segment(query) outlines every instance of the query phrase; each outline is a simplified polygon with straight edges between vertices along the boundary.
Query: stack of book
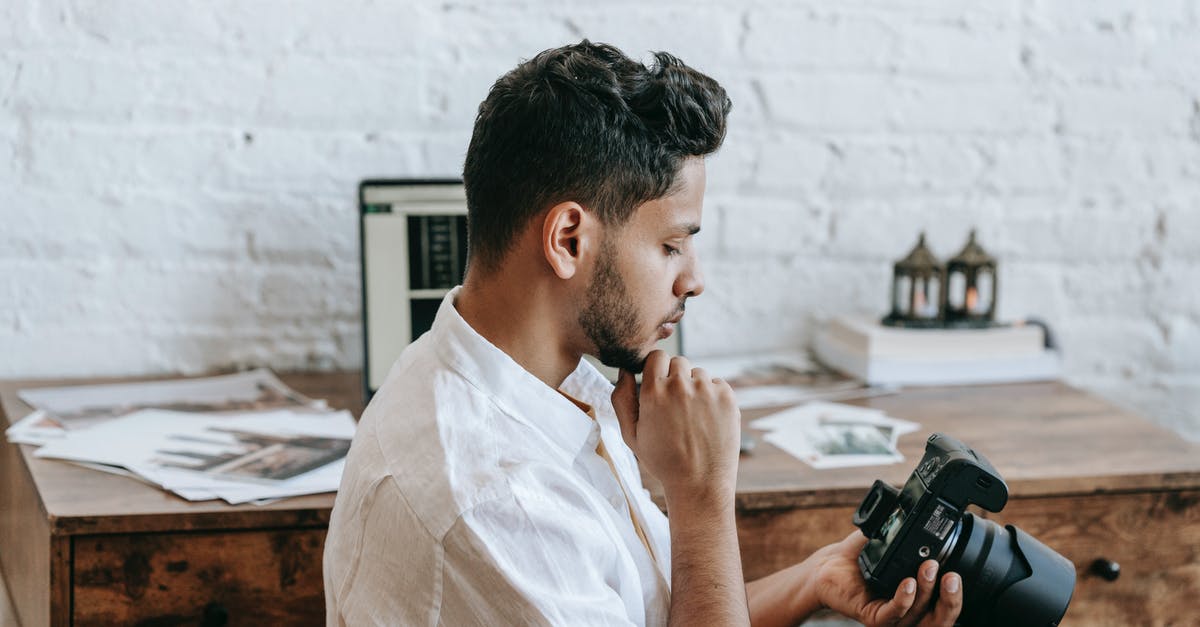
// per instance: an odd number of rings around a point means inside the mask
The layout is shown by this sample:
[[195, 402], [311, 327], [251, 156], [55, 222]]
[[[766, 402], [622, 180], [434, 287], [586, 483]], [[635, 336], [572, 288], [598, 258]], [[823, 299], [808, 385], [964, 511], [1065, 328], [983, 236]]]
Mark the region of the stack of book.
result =
[[827, 365], [873, 385], [943, 385], [999, 383], [1057, 379], [1061, 371], [1061, 361], [1057, 351], [1047, 347], [1044, 329], [1039, 325], [1018, 323], [982, 328], [953, 328], [923, 329], [890, 327], [868, 317], [843, 316], [833, 319], [818, 334], [814, 346], [817, 358]]

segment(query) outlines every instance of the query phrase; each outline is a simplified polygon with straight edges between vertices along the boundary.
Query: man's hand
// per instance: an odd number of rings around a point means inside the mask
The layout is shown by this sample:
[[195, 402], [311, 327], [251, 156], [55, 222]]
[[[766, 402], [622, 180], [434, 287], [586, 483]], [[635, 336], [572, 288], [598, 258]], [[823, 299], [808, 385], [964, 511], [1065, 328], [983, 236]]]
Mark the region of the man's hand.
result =
[[701, 368], [693, 368], [684, 357], [671, 357], [657, 349], [647, 356], [639, 395], [633, 374], [622, 370], [612, 398], [624, 440], [638, 457], [640, 464], [662, 483], [668, 502], [674, 497], [699, 498], [714, 497], [732, 499], [736, 476], [740, 435], [740, 414], [731, 387], [722, 380], [710, 378]]
[[903, 579], [892, 599], [873, 599], [857, 564], [857, 556], [868, 540], [856, 529], [841, 542], [824, 547], [813, 554], [815, 574], [810, 584], [820, 605], [861, 622], [868, 627], [887, 625], [930, 627], [952, 627], [962, 607], [962, 588], [960, 575], [950, 572], [942, 576], [939, 598], [931, 607], [931, 600], [936, 586], [938, 562], [929, 559], [920, 566], [917, 577]]
[[737, 540], [734, 499], [741, 416], [729, 385], [713, 379], [681, 357], [670, 358], [662, 351], [654, 351], [647, 357], [640, 394], [630, 373], [622, 371], [612, 398], [625, 442], [636, 453], [642, 466], [662, 482], [668, 510], [671, 538], [672, 589], [669, 625], [749, 625], [749, 619]]

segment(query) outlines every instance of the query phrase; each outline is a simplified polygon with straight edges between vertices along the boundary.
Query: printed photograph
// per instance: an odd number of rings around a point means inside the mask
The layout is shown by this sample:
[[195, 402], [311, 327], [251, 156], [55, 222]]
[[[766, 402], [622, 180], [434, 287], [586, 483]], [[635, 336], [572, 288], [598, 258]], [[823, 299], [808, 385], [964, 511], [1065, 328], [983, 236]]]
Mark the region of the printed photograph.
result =
[[[347, 439], [298, 435], [278, 436], [231, 429], [211, 428], [212, 440], [190, 436], [171, 436], [171, 440], [180, 442], [182, 448], [156, 451], [160, 455], [151, 462], [164, 467], [194, 471], [244, 480], [271, 481], [283, 481], [313, 470], [344, 457], [348, 451], [351, 441]], [[213, 448], [228, 445], [222, 435], [235, 440], [234, 449], [216, 453], [210, 452]], [[199, 445], [188, 449], [185, 443]]]
[[823, 423], [813, 433], [813, 446], [820, 454], [829, 456], [846, 455], [877, 455], [890, 456], [894, 454], [890, 440], [881, 433], [879, 429], [871, 425], [844, 423]]

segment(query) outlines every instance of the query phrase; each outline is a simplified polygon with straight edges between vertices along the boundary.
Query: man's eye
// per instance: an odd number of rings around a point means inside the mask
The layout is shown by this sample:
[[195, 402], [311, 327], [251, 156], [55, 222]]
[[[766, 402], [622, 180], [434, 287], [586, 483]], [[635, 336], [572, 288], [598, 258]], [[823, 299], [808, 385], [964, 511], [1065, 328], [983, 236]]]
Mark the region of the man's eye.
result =
[[680, 254], [680, 249], [673, 246], [664, 244], [664, 249], [667, 255], [674, 256]]

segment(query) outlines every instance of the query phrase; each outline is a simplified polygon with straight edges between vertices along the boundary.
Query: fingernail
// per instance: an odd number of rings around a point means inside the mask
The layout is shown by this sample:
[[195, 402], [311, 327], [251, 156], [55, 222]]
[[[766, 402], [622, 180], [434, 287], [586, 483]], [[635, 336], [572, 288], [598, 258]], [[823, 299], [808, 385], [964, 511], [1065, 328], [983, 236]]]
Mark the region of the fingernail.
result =
[[910, 580], [906, 581], [904, 589], [905, 593], [912, 594], [915, 590], [915, 581]]
[[935, 580], [938, 568], [936, 563], [934, 563], [925, 568], [923, 575], [924, 579], [928, 582], [932, 582]]
[[960, 581], [958, 575], [952, 575], [946, 578], [945, 586], [946, 590], [951, 593], [956, 593], [958, 590]]

